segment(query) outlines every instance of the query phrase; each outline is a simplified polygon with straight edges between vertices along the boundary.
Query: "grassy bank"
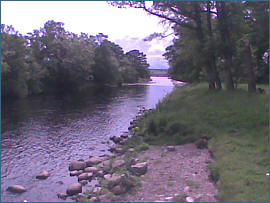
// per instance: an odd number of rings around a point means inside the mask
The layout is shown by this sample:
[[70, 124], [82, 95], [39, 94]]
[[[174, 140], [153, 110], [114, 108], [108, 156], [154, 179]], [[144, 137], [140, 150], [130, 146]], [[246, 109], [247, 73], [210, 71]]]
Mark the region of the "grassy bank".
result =
[[219, 200], [224, 201], [268, 201], [268, 178], [266, 174], [269, 165], [268, 130], [268, 87], [264, 86], [267, 94], [251, 94], [246, 91], [246, 87], [242, 86], [238, 89], [234, 91], [209, 91], [206, 85], [202, 84], [198, 85], [191, 85], [177, 89], [158, 105], [157, 109], [148, 113], [145, 117], [140, 120], [140, 126], [137, 130], [136, 134], [142, 134], [144, 141], [150, 144], [181, 144], [189, 142], [195, 142], [199, 148], [208, 147], [217, 161], [210, 164], [211, 177], [217, 184], [219, 191]]

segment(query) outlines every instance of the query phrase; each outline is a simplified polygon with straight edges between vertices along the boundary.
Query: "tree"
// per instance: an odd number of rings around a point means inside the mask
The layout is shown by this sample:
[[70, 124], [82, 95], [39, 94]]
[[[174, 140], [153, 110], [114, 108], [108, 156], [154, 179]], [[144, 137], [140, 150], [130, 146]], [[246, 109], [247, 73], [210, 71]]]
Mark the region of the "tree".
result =
[[[221, 79], [225, 82], [226, 89], [233, 90], [238, 81], [248, 81], [249, 87], [249, 91], [254, 92], [256, 88], [255, 80], [264, 81], [268, 81], [268, 65], [268, 26], [269, 2], [251, 2], [247, 1], [241, 2], [207, 1], [203, 2], [179, 2], [163, 1], [153, 2], [151, 6], [144, 1], [120, 1], [109, 3], [120, 8], [131, 7], [141, 9], [150, 14], [161, 18], [163, 22], [167, 22], [171, 24], [176, 38], [175, 39], [172, 46], [168, 47], [165, 56], [168, 59], [170, 66], [169, 72], [172, 77], [181, 79], [192, 82], [199, 81], [203, 79], [208, 81], [209, 89], [221, 89]], [[163, 33], [154, 33], [146, 39], [151, 39], [155, 37], [163, 37]]]
[[127, 51], [126, 55], [130, 62], [131, 62], [131, 66], [133, 66], [137, 72], [138, 76], [136, 77], [141, 78], [148, 79], [150, 77], [150, 73], [149, 68], [148, 70], [149, 64], [148, 65], [147, 60], [146, 55], [138, 50], [132, 50], [128, 52]]
[[112, 47], [116, 48], [114, 44], [113, 44], [107, 40], [104, 40], [101, 44], [96, 50], [95, 55], [95, 64], [93, 68], [94, 81], [100, 84], [104, 83], [107, 84], [118, 84], [120, 81], [120, 73], [119, 68], [120, 64], [112, 49]]
[[27, 96], [28, 92], [27, 83], [27, 72], [28, 66], [26, 60], [28, 54], [26, 49], [27, 41], [11, 26], [7, 26], [3, 24], [1, 26], [2, 52], [1, 53], [1, 69], [2, 67], [1, 78], [2, 87], [1, 92], [3, 97], [14, 97], [19, 98]]

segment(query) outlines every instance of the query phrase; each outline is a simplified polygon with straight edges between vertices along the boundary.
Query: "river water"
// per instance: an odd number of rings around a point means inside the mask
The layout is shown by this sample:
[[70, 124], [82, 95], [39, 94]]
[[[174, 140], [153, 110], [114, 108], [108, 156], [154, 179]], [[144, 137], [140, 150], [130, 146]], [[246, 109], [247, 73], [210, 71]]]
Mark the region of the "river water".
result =
[[[90, 155], [101, 155], [108, 154], [108, 143], [109, 137], [116, 135], [117, 136], [126, 131], [129, 126], [129, 122], [134, 118], [139, 109], [143, 106], [146, 108], [154, 108], [158, 102], [173, 90], [174, 86], [171, 80], [166, 77], [152, 77], [152, 81], [148, 83], [142, 84], [125, 86], [118, 88], [103, 88], [90, 93], [86, 95], [58, 96], [36, 96], [12, 102], [2, 102], [1, 121], [1, 201], [36, 201], [40, 202], [55, 201], [64, 201], [57, 198], [57, 193], [64, 192], [69, 185], [76, 182], [76, 177], [69, 177], [68, 166], [71, 160], [80, 159], [88, 159]], [[7, 187], [14, 184], [24, 185], [27, 189], [27, 192], [20, 194], [13, 194], [7, 191]], [[43, 170], [48, 170], [51, 174], [49, 178], [45, 180], [38, 180], [34, 177]], [[72, 201], [68, 199], [65, 201]]]

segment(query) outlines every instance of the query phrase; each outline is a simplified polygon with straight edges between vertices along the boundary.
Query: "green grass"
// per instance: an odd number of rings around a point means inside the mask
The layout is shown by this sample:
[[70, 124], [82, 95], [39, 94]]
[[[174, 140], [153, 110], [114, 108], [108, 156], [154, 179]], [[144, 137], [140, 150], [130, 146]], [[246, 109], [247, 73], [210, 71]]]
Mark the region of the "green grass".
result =
[[207, 137], [210, 139], [208, 143], [208, 147], [213, 153], [217, 161], [209, 165], [212, 178], [217, 184], [219, 191], [219, 200], [224, 201], [268, 201], [268, 179], [265, 174], [268, 172], [269, 161], [268, 128], [268, 86], [259, 86], [265, 89], [266, 94], [261, 94], [257, 93], [253, 94], [247, 92], [247, 86], [241, 84], [235, 91], [209, 91], [206, 84], [197, 84], [175, 89], [172, 94], [166, 97], [163, 102], [159, 103], [156, 110], [149, 112], [145, 117], [140, 120], [139, 133], [144, 134], [143, 141], [151, 144], [162, 145], [183, 144], [189, 142], [194, 142], [198, 140], [202, 137]]

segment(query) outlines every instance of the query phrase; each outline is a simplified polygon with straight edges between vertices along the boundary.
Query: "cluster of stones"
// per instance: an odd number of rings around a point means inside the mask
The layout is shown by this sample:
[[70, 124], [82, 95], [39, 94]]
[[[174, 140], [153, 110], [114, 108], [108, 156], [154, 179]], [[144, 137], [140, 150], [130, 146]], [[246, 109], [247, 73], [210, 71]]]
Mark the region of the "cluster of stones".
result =
[[[135, 181], [133, 177], [124, 175], [110, 174], [111, 169], [113, 169], [125, 166], [132, 173], [137, 176], [144, 175], [147, 171], [147, 162], [139, 163], [138, 164], [139, 160], [135, 159], [131, 159], [128, 163], [121, 159], [116, 159], [116, 157], [117, 155], [121, 156], [124, 152], [124, 148], [120, 147], [126, 143], [130, 136], [134, 135], [132, 132], [138, 128], [138, 121], [140, 117], [144, 116], [146, 112], [151, 110], [147, 110], [143, 107], [144, 108], [140, 109], [136, 117], [130, 122], [129, 131], [124, 133], [120, 136], [114, 136], [110, 138], [116, 145], [110, 147], [109, 151], [113, 153], [102, 158], [100, 157], [90, 157], [90, 159], [85, 161], [83, 160], [75, 160], [70, 163], [69, 168], [70, 172], [70, 176], [77, 176], [78, 182], [71, 185], [67, 188], [66, 193], [57, 193], [58, 197], [65, 200], [68, 196], [72, 196], [77, 195], [77, 199], [84, 196], [79, 193], [82, 193], [82, 187], [95, 178], [98, 177], [102, 178], [108, 182], [108, 188], [113, 194], [118, 195], [127, 192], [130, 188], [136, 186]], [[21, 185], [11, 185], [6, 190], [15, 193], [22, 193], [28, 191], [25, 187]], [[44, 170], [36, 176], [36, 179], [44, 180], [48, 178], [50, 175], [49, 171]], [[102, 197], [93, 196], [90, 200], [95, 201], [102, 200]], [[135, 152], [135, 148], [131, 148], [127, 151], [131, 153]], [[115, 159], [113, 163], [111, 159]]]
[[[27, 191], [27, 190], [24, 186], [20, 185], [12, 185], [8, 187], [7, 190], [8, 191], [12, 192], [13, 193], [22, 193]], [[42, 180], [47, 179], [50, 175], [50, 173], [48, 171], [44, 170], [42, 172], [37, 175], [36, 174], [36, 179], [38, 179]]]
[[[132, 158], [126, 162], [123, 158], [125, 152], [122, 146], [125, 144], [132, 135], [132, 131], [137, 127], [139, 117], [143, 116], [147, 110], [144, 108], [139, 111], [139, 112], [135, 119], [130, 122], [129, 132], [125, 132], [120, 136], [114, 136], [109, 139], [115, 143], [115, 146], [111, 146], [109, 151], [113, 153], [102, 157], [91, 156], [87, 161], [81, 160], [75, 160], [70, 163], [69, 168], [70, 172], [70, 176], [77, 176], [78, 182], [73, 184], [68, 187], [65, 193], [57, 193], [58, 197], [65, 200], [68, 196], [72, 196], [77, 201], [85, 197], [93, 201], [109, 201], [112, 199], [108, 197], [115, 195], [120, 195], [127, 192], [132, 188], [136, 186], [135, 176], [139, 176], [144, 175], [147, 171], [147, 162], [140, 162], [138, 159]], [[94, 188], [91, 194], [82, 194], [82, 187], [92, 181], [95, 177], [106, 182], [106, 188], [109, 192], [106, 194], [100, 194], [100, 191], [105, 188], [100, 187], [100, 184]], [[116, 171], [121, 168], [125, 168], [125, 170], [129, 171], [130, 175], [124, 174], [117, 174]], [[127, 152], [132, 153], [136, 151], [134, 148], [127, 149]]]
[[[77, 176], [78, 182], [71, 185], [67, 188], [66, 193], [58, 193], [58, 198], [65, 199], [69, 196], [76, 196], [75, 199], [84, 197], [82, 193], [82, 187], [92, 180], [96, 177], [98, 177], [106, 181], [108, 190], [115, 195], [119, 195], [125, 193], [131, 188], [136, 186], [136, 182], [133, 176], [131, 175], [113, 173], [114, 170], [121, 167], [126, 167], [129, 171], [135, 175], [139, 176], [145, 174], [147, 171], [147, 162], [139, 163], [138, 164], [139, 160], [133, 158], [127, 163], [122, 159], [115, 159], [114, 161], [110, 160], [110, 156], [106, 157], [92, 157], [86, 161], [80, 160], [76, 160], [71, 162], [69, 168], [71, 176]], [[92, 201], [97, 201], [106, 199], [106, 195], [101, 196], [97, 196], [97, 194], [93, 194], [86, 196]], [[95, 190], [99, 191], [101, 188]]]

